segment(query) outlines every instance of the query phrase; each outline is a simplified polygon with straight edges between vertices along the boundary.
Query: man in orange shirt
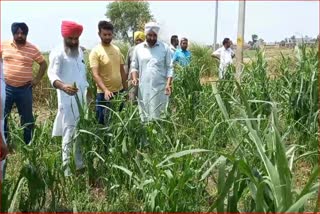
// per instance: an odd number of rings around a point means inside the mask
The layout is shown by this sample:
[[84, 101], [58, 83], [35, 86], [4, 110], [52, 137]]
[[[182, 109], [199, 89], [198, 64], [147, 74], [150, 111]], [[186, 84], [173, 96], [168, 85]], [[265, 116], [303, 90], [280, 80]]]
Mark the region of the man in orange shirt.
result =
[[[29, 29], [25, 23], [12, 23], [11, 29], [13, 36], [13, 41], [10, 41], [2, 43], [0, 53], [0, 58], [3, 59], [4, 70], [4, 74], [6, 85], [5, 117], [5, 137], [8, 138], [8, 117], [12, 109], [14, 103], [16, 104], [21, 120], [21, 125], [24, 126], [24, 140], [26, 144], [29, 144], [32, 138], [32, 131], [34, 120], [32, 109], [32, 88], [38, 84], [43, 76], [47, 68], [47, 64], [43, 56], [37, 48], [32, 44], [26, 41]], [[34, 78], [32, 66], [35, 60], [40, 66], [39, 70], [36, 76]]]

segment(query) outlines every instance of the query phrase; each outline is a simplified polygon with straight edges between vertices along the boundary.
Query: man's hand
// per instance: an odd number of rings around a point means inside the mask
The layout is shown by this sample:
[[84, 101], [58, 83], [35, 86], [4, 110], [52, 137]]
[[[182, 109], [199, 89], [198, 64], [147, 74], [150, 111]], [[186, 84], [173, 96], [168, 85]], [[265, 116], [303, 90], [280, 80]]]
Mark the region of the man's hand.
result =
[[128, 89], [128, 81], [125, 81], [123, 84], [123, 88], [126, 92]]
[[48, 65], [47, 67], [47, 63], [45, 60], [43, 61], [38, 65], [40, 65], [38, 73], [34, 79], [30, 82], [31, 86], [34, 87], [37, 85], [38, 85], [45, 73], [45, 70], [46, 72]]
[[32, 87], [34, 87], [39, 84], [39, 83], [41, 79], [35, 78], [30, 82], [32, 83], [30, 83]]
[[130, 73], [132, 78], [132, 83], [134, 86], [138, 86], [139, 82], [138, 76], [139, 78], [138, 73], [138, 71], [134, 71]]
[[166, 84], [165, 90], [165, 94], [169, 96], [170, 96], [172, 92], [172, 88], [171, 84]]
[[66, 93], [71, 96], [73, 96], [78, 92], [78, 88], [77, 88], [72, 85], [66, 84], [64, 84], [62, 88], [62, 90]]
[[133, 78], [132, 83], [134, 86], [138, 86], [139, 82], [140, 81], [136, 78]]
[[106, 89], [104, 92], [104, 96], [105, 100], [109, 101], [114, 95], [112, 92]]
[[127, 82], [128, 78], [128, 73], [125, 72], [125, 68], [123, 67], [125, 67], [122, 63], [120, 66], [120, 72], [122, 80], [123, 89], [126, 90], [128, 89], [128, 80]]

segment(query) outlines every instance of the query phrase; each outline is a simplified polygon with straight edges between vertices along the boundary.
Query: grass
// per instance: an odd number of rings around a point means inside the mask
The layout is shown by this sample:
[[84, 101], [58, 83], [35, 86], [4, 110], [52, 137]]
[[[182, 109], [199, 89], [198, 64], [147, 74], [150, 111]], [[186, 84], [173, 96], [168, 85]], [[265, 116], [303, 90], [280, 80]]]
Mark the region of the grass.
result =
[[[51, 138], [52, 122], [55, 115], [55, 95], [46, 96], [47, 101], [39, 100], [48, 115], [46, 119], [38, 124], [35, 130], [34, 141], [31, 147], [23, 145], [20, 127], [11, 120], [13, 142], [16, 146], [14, 154], [9, 156], [7, 175], [2, 193], [2, 211], [72, 211], [76, 212], [133, 211], [174, 212], [181, 211], [254, 212], [312, 212], [317, 210], [318, 174], [317, 146], [318, 134], [318, 109], [313, 107], [319, 102], [316, 92], [317, 82], [318, 51], [314, 49], [303, 49], [291, 62], [291, 56], [284, 55], [277, 63], [272, 72], [278, 75], [271, 80], [268, 60], [263, 52], [256, 52], [252, 62], [246, 65], [240, 87], [233, 78], [234, 68], [230, 67], [226, 80], [203, 84], [200, 78], [216, 75], [216, 62], [210, 56], [210, 49], [195, 45], [192, 49], [194, 55], [191, 65], [177, 73], [178, 78], [174, 83], [168, 114], [161, 120], [147, 124], [141, 124], [136, 106], [128, 103], [122, 112], [113, 111], [112, 121], [109, 127], [98, 126], [95, 118], [94, 105], [88, 105], [89, 111], [84, 112], [78, 127], [77, 140], [81, 140], [87, 168], [86, 173], [65, 178], [61, 166], [61, 138]], [[46, 87], [46, 79], [34, 94], [44, 93], [41, 87]], [[149, 141], [149, 145], [141, 146], [140, 142], [143, 137]], [[88, 74], [92, 92], [96, 89], [88, 72]], [[121, 96], [113, 102], [116, 110]], [[73, 165], [71, 170], [76, 174]], [[93, 181], [96, 185], [91, 187]]]

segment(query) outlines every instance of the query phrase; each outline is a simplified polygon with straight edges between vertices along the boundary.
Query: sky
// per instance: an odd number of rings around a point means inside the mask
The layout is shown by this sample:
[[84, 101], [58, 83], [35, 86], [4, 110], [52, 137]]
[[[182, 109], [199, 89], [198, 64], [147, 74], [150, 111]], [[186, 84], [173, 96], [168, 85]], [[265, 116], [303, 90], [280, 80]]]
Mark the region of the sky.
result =
[[[108, 1], [46, 1], [1, 1], [1, 40], [5, 40], [12, 39], [11, 26], [12, 22], [26, 22], [29, 27], [29, 31], [28, 40], [44, 51], [49, 51], [61, 42], [61, 37], [60, 28], [62, 20], [70, 20], [78, 22], [84, 26], [84, 31], [80, 39], [81, 45], [90, 49], [100, 41], [97, 32], [97, 25], [100, 20], [106, 20], [105, 14]], [[271, 42], [280, 41], [287, 37], [294, 35], [298, 37], [307, 35], [315, 38], [319, 33], [319, 1], [246, 1], [246, 8], [245, 33], [245, 42], [251, 41], [251, 34], [256, 34], [267, 42]], [[169, 43], [170, 35], [177, 34], [180, 38], [183, 36], [188, 38], [192, 42], [208, 45], [213, 44], [214, 34], [215, 1], [150, 1], [150, 10], [161, 27], [159, 37]], [[224, 37], [230, 37], [235, 43], [237, 34], [238, 6], [238, 1], [219, 1], [218, 24], [217, 40], [221, 43]]]

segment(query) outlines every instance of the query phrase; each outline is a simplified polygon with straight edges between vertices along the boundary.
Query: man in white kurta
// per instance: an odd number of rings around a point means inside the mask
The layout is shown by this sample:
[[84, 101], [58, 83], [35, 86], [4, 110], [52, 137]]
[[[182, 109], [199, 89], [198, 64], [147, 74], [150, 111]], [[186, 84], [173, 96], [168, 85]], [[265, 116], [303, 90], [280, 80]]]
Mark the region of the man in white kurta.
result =
[[160, 28], [156, 23], [150, 22], [152, 23], [147, 23], [145, 27], [146, 41], [136, 46], [131, 64], [132, 83], [135, 85], [139, 85], [138, 96], [138, 103], [141, 120], [147, 122], [155, 119], [159, 119], [162, 114], [166, 112], [167, 107], [172, 88], [172, 78], [173, 74], [170, 48], [164, 43], [157, 40], [157, 36]]
[[2, 63], [0, 60], [0, 90], [1, 94], [0, 101], [0, 139], [0, 160], [1, 170], [0, 181], [2, 181], [4, 177], [5, 171], [5, 158], [8, 152], [8, 150], [6, 144], [4, 133], [4, 111], [5, 103], [6, 91], [5, 89], [6, 85], [4, 79]]
[[178, 48], [179, 42], [178, 36], [176, 35], [172, 35], [171, 37], [170, 44], [171, 42], [170, 47], [171, 55], [172, 59], [175, 53]]
[[219, 79], [223, 79], [225, 75], [225, 72], [227, 68], [233, 61], [233, 59], [235, 55], [232, 49], [231, 48], [231, 41], [229, 38], [225, 38], [223, 41], [223, 46], [212, 53], [212, 56], [217, 58], [220, 59], [219, 72]]
[[[80, 98], [80, 103], [84, 104], [86, 101], [86, 96], [88, 84], [86, 77], [86, 72], [82, 49], [79, 46], [79, 38], [82, 32], [82, 26], [72, 22], [63, 22], [62, 27], [62, 35], [64, 38], [64, 43], [55, 49], [50, 53], [49, 60], [48, 76], [51, 83], [57, 90], [58, 104], [58, 111], [54, 123], [52, 136], [62, 136], [62, 155], [63, 165], [65, 168], [65, 175], [68, 176], [71, 174], [69, 166], [72, 146], [74, 136], [78, 120], [80, 115], [76, 100], [76, 95]], [[80, 149], [79, 142], [75, 141], [75, 164], [77, 169], [82, 169], [84, 166]]]

